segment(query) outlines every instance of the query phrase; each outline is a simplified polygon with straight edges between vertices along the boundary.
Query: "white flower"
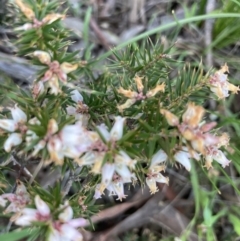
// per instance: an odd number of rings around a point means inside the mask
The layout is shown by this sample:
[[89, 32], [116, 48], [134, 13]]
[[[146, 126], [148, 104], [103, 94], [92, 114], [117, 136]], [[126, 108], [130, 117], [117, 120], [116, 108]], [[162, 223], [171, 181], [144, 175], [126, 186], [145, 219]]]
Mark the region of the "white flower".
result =
[[9, 212], [17, 213], [21, 211], [30, 201], [30, 197], [23, 183], [19, 180], [17, 180], [17, 188], [15, 193], [6, 193], [1, 195], [0, 198], [0, 205], [4, 207], [5, 207], [8, 200], [10, 202], [10, 204], [4, 211], [4, 213], [11, 213]]
[[191, 167], [191, 163], [190, 160], [191, 156], [188, 151], [185, 151], [181, 150], [177, 152], [174, 155], [174, 159], [179, 163], [185, 167], [187, 171], [190, 171]]
[[146, 183], [148, 186], [150, 190], [150, 193], [153, 194], [157, 192], [158, 190], [158, 188], [156, 182], [162, 183], [166, 183], [168, 185], [169, 180], [168, 177], [164, 177], [161, 173], [154, 173], [150, 171], [148, 174], [148, 175], [146, 179]]
[[206, 163], [205, 165], [207, 168], [208, 169], [212, 167], [212, 161], [214, 160], [218, 162], [218, 163], [222, 165], [223, 169], [224, 168], [229, 165], [230, 162], [222, 151], [217, 149], [215, 146], [210, 146], [209, 148], [208, 146], [206, 157], [205, 155]]
[[76, 241], [74, 240], [80, 241], [83, 239], [82, 234], [75, 228], [83, 227], [88, 225], [88, 221], [83, 218], [72, 219], [73, 217], [73, 211], [67, 202], [59, 207], [62, 211], [58, 216], [58, 220], [53, 220], [49, 206], [37, 195], [35, 198], [35, 203], [36, 209], [30, 208], [24, 208], [22, 211], [21, 216], [16, 219], [15, 224], [22, 226], [30, 226], [34, 222], [41, 222], [49, 226], [50, 232], [48, 239], [50, 241]]
[[26, 128], [25, 124], [27, 121], [27, 117], [25, 113], [19, 108], [16, 106], [13, 108], [9, 108], [11, 112], [12, 116], [13, 119], [0, 120], [0, 128], [10, 132], [15, 132], [11, 134], [10, 134], [4, 144], [4, 149], [6, 152], [10, 152], [13, 146], [17, 146], [17, 145], [21, 144], [22, 140], [22, 133], [15, 133], [16, 129], [17, 130], [21, 132], [25, 132], [27, 128]]
[[168, 158], [167, 154], [162, 150], [161, 149], [156, 153], [154, 154], [151, 160], [150, 168], [152, 168], [158, 164], [166, 162]]
[[32, 222], [40, 221], [41, 222], [45, 222], [49, 220], [50, 220], [51, 216], [50, 214], [50, 210], [47, 204], [37, 195], [36, 197], [35, 195], [35, 205], [37, 209], [29, 208], [24, 208], [21, 213], [22, 215], [15, 220], [15, 224], [21, 226], [28, 226], [32, 224]]
[[13, 146], [16, 146], [22, 143], [22, 135], [19, 133], [13, 133], [11, 134], [10, 134], [4, 144], [4, 149], [6, 152], [10, 152]]
[[57, 220], [52, 223], [51, 230], [49, 237], [49, 241], [57, 241], [61, 240], [68, 241], [81, 241], [83, 237], [82, 238], [82, 234], [75, 228], [87, 226], [88, 224], [87, 220], [83, 218], [72, 219], [73, 217], [73, 211], [71, 207], [66, 201], [64, 205], [60, 205], [60, 208], [64, 208], [62, 212], [58, 215], [58, 220]]
[[103, 124], [99, 126], [97, 126], [97, 128], [101, 134], [107, 142], [110, 141], [117, 141], [121, 139], [123, 134], [123, 130], [124, 124], [126, 118], [125, 118], [118, 116], [116, 117], [115, 118], [115, 122], [110, 132], [108, 130], [106, 126], [106, 125]]

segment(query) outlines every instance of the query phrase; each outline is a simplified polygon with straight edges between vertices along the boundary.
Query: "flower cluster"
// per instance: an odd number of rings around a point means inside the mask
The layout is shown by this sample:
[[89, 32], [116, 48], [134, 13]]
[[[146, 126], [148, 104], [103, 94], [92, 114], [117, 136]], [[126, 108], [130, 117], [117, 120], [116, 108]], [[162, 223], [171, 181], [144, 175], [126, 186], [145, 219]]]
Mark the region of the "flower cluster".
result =
[[79, 227], [83, 227], [88, 225], [88, 221], [83, 218], [72, 219], [73, 217], [73, 211], [71, 207], [66, 201], [64, 205], [59, 206], [58, 214], [56, 220], [54, 213], [52, 213], [49, 207], [46, 202], [44, 202], [38, 195], [34, 197], [36, 209], [32, 208], [26, 208], [22, 209], [21, 214], [15, 221], [15, 224], [21, 226], [27, 226], [34, 225], [34, 222], [39, 222], [43, 224], [48, 226], [49, 231], [49, 235], [48, 240], [51, 241], [63, 240], [68, 241], [81, 241], [83, 238], [82, 234], [76, 229]]
[[121, 112], [125, 109], [130, 107], [131, 106], [137, 101], [144, 100], [148, 98], [150, 98], [154, 96], [159, 92], [164, 92], [165, 90], [165, 83], [159, 84], [153, 89], [148, 91], [145, 95], [144, 92], [144, 86], [142, 82], [143, 77], [135, 76], [134, 80], [136, 84], [137, 90], [138, 91], [134, 91], [130, 89], [126, 90], [121, 87], [118, 89], [118, 93], [128, 98], [126, 102], [123, 104], [118, 106], [118, 110]]
[[228, 166], [230, 162], [219, 148], [223, 146], [227, 146], [229, 141], [229, 136], [225, 133], [219, 136], [212, 134], [210, 131], [216, 126], [216, 122], [205, 123], [201, 123], [202, 118], [205, 112], [204, 108], [201, 106], [197, 106], [193, 103], [189, 102], [187, 108], [187, 109], [182, 116], [182, 122], [180, 122], [178, 117], [173, 114], [168, 110], [162, 109], [160, 111], [165, 117], [167, 121], [170, 126], [176, 126], [181, 136], [184, 140], [189, 142], [191, 146], [189, 153], [193, 158], [197, 155], [193, 153], [196, 152], [203, 155], [206, 161], [205, 165], [209, 169], [211, 166], [212, 160], [215, 160], [220, 163], [223, 167]]
[[229, 70], [227, 65], [225, 63], [225, 65], [221, 67], [221, 69], [215, 72], [215, 74], [210, 77], [209, 82], [210, 88], [213, 93], [216, 94], [219, 99], [223, 99], [229, 96], [229, 91], [233, 92], [235, 95], [240, 90], [239, 87], [232, 84], [227, 81], [228, 79], [227, 80], [228, 75], [224, 73], [229, 73]]
[[17, 5], [26, 18], [31, 22], [29, 23], [27, 23], [20, 27], [16, 28], [16, 30], [26, 30], [24, 31], [34, 28], [39, 28], [43, 26], [44, 25], [50, 24], [59, 19], [64, 19], [65, 17], [65, 15], [52, 13], [47, 15], [41, 20], [37, 19], [34, 12], [27, 4], [20, 0], [15, 0], [16, 5]]
[[30, 196], [26, 188], [23, 183], [19, 180], [18, 179], [16, 183], [17, 185], [16, 192], [14, 193], [7, 193], [0, 195], [0, 206], [5, 207], [6, 207], [8, 201], [10, 203], [4, 211], [4, 213], [16, 213], [15, 215], [11, 217], [11, 221], [15, 221], [15, 220], [19, 215], [26, 205], [30, 203]]
[[48, 69], [41, 80], [42, 83], [47, 82], [52, 94], [56, 95], [62, 92], [59, 83], [59, 79], [64, 85], [67, 81], [67, 74], [77, 69], [78, 68], [78, 64], [71, 64], [67, 62], [64, 62], [60, 64], [57, 60], [51, 60], [51, 58], [50, 54], [44, 51], [34, 51], [33, 56], [37, 57], [39, 61], [43, 64], [48, 66]]

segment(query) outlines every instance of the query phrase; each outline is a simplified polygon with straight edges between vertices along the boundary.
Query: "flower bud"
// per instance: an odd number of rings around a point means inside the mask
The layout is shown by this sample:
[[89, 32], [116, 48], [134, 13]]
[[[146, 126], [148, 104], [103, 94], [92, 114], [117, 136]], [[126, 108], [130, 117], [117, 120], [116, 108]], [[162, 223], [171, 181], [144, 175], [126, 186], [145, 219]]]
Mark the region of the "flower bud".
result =
[[173, 114], [169, 111], [165, 109], [161, 109], [160, 112], [165, 117], [167, 121], [170, 126], [177, 126], [179, 123], [179, 118], [175, 115]]
[[146, 96], [149, 98], [149, 97], [153, 97], [154, 96], [159, 92], [164, 92], [165, 90], [165, 83], [161, 83], [163, 84], [158, 85], [153, 89], [147, 92]]
[[33, 56], [37, 57], [41, 63], [49, 65], [47, 64], [50, 64], [51, 60], [51, 58], [49, 54], [47, 52], [38, 50], [39, 51], [34, 51]]

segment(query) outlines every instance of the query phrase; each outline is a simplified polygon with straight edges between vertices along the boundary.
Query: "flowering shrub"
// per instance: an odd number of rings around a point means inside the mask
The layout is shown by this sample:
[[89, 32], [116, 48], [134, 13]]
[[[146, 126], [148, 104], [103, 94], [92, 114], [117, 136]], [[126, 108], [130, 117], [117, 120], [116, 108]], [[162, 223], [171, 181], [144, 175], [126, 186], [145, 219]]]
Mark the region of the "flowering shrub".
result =
[[[33, 63], [41, 67], [37, 78], [28, 90], [23, 90], [13, 86], [2, 85], [0, 91], [9, 99], [9, 105], [3, 107], [0, 121], [2, 150], [4, 160], [1, 165], [2, 171], [17, 157], [20, 161], [26, 176], [17, 180], [16, 190], [11, 193], [1, 193], [0, 202], [5, 214], [10, 215], [15, 228], [24, 227], [36, 228], [38, 232], [35, 238], [40, 235], [48, 240], [83, 240], [80, 228], [91, 225], [91, 214], [96, 213], [95, 200], [105, 195], [112, 195], [122, 202], [126, 197], [124, 184], [133, 185], [137, 183], [148, 186], [152, 195], [158, 191], [158, 183], [169, 184], [169, 179], [165, 171], [174, 165], [185, 168], [190, 173], [193, 161], [209, 169], [214, 168], [214, 160], [226, 168], [230, 162], [225, 151], [230, 139], [228, 134], [215, 129], [217, 122], [207, 121], [203, 104], [208, 95], [214, 98], [214, 93], [220, 100], [228, 97], [230, 91], [237, 93], [240, 89], [227, 81], [228, 68], [226, 64], [219, 70], [212, 74], [203, 75], [200, 65], [197, 71], [183, 69], [176, 80], [171, 79], [168, 74], [172, 60], [166, 51], [156, 46], [152, 51], [140, 51], [130, 55], [131, 47], [125, 52], [114, 53], [118, 60], [112, 67], [115, 71], [103, 73], [97, 80], [90, 74], [92, 62], [87, 62], [79, 59], [76, 52], [70, 54], [67, 50], [70, 43], [64, 39], [69, 33], [60, 25], [66, 14], [56, 14], [57, 2], [51, 1], [15, 0], [20, 26], [15, 27], [20, 37], [18, 43], [19, 53], [31, 55]], [[48, 192], [37, 182], [37, 175], [41, 168], [51, 164], [53, 169], [61, 169], [63, 177], [68, 178], [64, 186], [61, 177]], [[80, 185], [78, 192], [72, 197], [69, 193], [71, 186], [81, 178], [86, 180], [84, 185]], [[31, 172], [24, 167], [32, 163], [38, 164], [35, 171]], [[86, 84], [85, 89], [77, 85], [79, 78], [85, 79]], [[195, 93], [202, 93], [195, 104]]]

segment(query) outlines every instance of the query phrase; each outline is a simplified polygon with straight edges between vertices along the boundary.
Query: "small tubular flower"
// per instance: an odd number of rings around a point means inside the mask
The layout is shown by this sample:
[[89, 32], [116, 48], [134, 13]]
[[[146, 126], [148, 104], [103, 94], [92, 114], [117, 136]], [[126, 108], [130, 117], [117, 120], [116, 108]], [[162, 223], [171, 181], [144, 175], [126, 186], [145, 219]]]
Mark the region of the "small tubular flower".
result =
[[[10, 134], [4, 144], [4, 149], [6, 152], [10, 152], [13, 146], [16, 146], [22, 143], [22, 134], [24, 134], [27, 130], [27, 128], [25, 124], [27, 121], [27, 116], [21, 109], [16, 106], [13, 108], [9, 108], [11, 112], [12, 116], [13, 119], [0, 120], [0, 128], [10, 132], [14, 132]], [[18, 131], [21, 133], [15, 133], [16, 132], [14, 131]]]
[[36, 50], [38, 51], [34, 51], [33, 56], [37, 57], [41, 63], [46, 65], [50, 68], [45, 72], [44, 76], [41, 81], [44, 82], [48, 82], [48, 85], [51, 89], [51, 93], [55, 95], [62, 92], [61, 91], [59, 84], [59, 79], [64, 85], [67, 81], [67, 74], [77, 69], [78, 68], [78, 64], [73, 64], [66, 62], [61, 63], [61, 64], [56, 60], [52, 61], [51, 58], [50, 54], [44, 51], [40, 51]]
[[227, 64], [223, 65], [220, 70], [216, 71], [214, 75], [210, 77], [209, 82], [210, 88], [213, 93], [220, 99], [224, 99], [229, 96], [229, 91], [233, 92], [235, 95], [240, 90], [239, 87], [232, 84], [227, 81], [228, 79], [227, 80], [228, 75], [224, 73], [229, 73], [229, 70]]
[[10, 202], [10, 203], [6, 209], [5, 208], [4, 213], [10, 213], [12, 212], [17, 214], [13, 216], [12, 215], [11, 221], [15, 221], [14, 220], [25, 206], [30, 203], [30, 197], [24, 184], [19, 180], [16, 181], [17, 186], [16, 191], [15, 193], [7, 193], [0, 195], [0, 201], [1, 199], [0, 205], [4, 207], [5, 207], [8, 201]]

